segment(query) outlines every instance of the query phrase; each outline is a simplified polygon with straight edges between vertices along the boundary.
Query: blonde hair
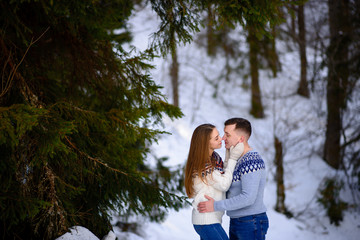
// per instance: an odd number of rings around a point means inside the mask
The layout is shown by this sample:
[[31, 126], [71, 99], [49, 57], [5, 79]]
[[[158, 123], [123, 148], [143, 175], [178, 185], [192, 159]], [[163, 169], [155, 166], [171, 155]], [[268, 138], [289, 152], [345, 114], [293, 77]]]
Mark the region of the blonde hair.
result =
[[209, 146], [210, 136], [215, 126], [211, 124], [202, 124], [195, 129], [192, 136], [188, 157], [185, 169], [185, 178], [184, 182], [186, 193], [189, 198], [193, 197], [194, 191], [193, 187], [193, 183], [194, 175], [198, 175], [201, 179], [201, 180], [205, 182], [205, 176], [201, 175], [205, 168], [206, 163], [209, 163], [210, 158], [209, 157]]

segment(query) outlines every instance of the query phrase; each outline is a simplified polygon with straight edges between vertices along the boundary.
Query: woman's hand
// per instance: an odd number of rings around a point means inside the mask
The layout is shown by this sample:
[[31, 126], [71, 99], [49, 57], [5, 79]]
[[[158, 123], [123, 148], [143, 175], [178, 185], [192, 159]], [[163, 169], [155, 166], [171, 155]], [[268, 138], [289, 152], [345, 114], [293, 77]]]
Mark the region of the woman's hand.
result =
[[239, 142], [235, 147], [233, 146], [230, 147], [230, 159], [237, 160], [240, 158], [244, 151], [244, 144]]

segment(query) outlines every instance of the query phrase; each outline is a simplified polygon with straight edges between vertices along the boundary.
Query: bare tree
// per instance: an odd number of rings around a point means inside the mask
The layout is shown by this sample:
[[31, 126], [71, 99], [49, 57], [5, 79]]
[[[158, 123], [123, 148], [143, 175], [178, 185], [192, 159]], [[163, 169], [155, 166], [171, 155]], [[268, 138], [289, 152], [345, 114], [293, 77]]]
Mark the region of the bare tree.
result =
[[248, 27], [248, 36], [247, 40], [249, 45], [249, 60], [250, 64], [251, 86], [251, 107], [250, 114], [251, 114], [256, 118], [263, 118], [264, 116], [264, 112], [261, 97], [261, 93], [259, 83], [259, 75], [258, 70], [259, 72], [258, 59], [259, 45], [259, 41], [256, 35], [255, 34], [255, 30], [250, 24]]
[[297, 92], [298, 94], [303, 96], [309, 98], [309, 93], [307, 77], [307, 66], [306, 45], [306, 35], [305, 22], [304, 9], [304, 5], [299, 5], [297, 10], [298, 20], [298, 27], [299, 31], [298, 34], [298, 38], [300, 57], [301, 66], [300, 77], [300, 81], [299, 86]]
[[210, 4], [207, 8], [207, 29], [206, 27], [207, 34], [206, 32], [207, 38], [207, 52], [209, 56], [214, 56], [216, 53], [216, 43], [214, 37], [215, 37], [214, 35], [213, 16], [213, 11], [211, 6]]
[[285, 193], [284, 176], [283, 155], [283, 147], [282, 143], [276, 135], [275, 134], [274, 139], [275, 157], [274, 161], [276, 169], [275, 178], [277, 189], [275, 210], [278, 212], [285, 214], [288, 217], [292, 217], [291, 213], [287, 208], [285, 204]]
[[171, 80], [172, 89], [173, 101], [173, 105], [177, 107], [179, 107], [179, 89], [178, 91], [179, 83], [179, 67], [177, 53], [176, 36], [175, 32], [173, 28], [171, 28], [170, 31], [171, 32], [169, 41], [170, 45], [171, 62], [169, 72]]
[[342, 160], [340, 140], [343, 127], [342, 126], [342, 111], [345, 107], [346, 96], [346, 92], [349, 74], [348, 67], [348, 52], [349, 42], [348, 38], [349, 30], [349, 1], [345, 0], [328, 0], [329, 12], [330, 44], [328, 48], [328, 68], [327, 91], [327, 106], [328, 110], [326, 136], [324, 148], [324, 159], [332, 168], [339, 169], [341, 166]]
[[171, 51], [171, 55], [172, 61], [170, 67], [170, 74], [172, 86], [173, 100], [173, 105], [177, 107], [179, 107], [179, 92], [178, 88], [179, 84], [179, 67], [177, 55], [177, 49], [175, 46]]

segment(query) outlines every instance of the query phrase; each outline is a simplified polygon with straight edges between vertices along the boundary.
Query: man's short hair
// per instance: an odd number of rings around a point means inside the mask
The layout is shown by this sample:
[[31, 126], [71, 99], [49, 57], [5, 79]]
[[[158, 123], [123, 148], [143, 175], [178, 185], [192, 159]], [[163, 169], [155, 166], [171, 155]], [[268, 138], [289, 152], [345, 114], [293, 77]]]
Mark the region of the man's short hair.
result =
[[251, 123], [247, 120], [243, 118], [232, 118], [227, 120], [226, 120], [224, 124], [225, 126], [230, 125], [236, 124], [235, 125], [235, 129], [237, 130], [241, 130], [248, 134], [249, 138], [250, 137], [252, 132]]

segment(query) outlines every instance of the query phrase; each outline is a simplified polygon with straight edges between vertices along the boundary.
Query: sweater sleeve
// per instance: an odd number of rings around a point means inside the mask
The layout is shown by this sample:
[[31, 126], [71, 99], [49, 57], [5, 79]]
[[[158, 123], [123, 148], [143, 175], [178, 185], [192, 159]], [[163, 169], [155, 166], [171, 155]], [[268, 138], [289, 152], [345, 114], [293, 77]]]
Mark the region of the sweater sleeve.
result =
[[225, 156], [224, 164], [224, 168], [226, 168], [230, 157], [230, 150], [228, 149], [226, 149]]
[[237, 161], [229, 158], [227, 166], [224, 171], [226, 171], [222, 174], [221, 175], [220, 171], [215, 170], [209, 180], [209, 185], [210, 185], [216, 189], [224, 192], [228, 190], [232, 182], [233, 176], [233, 174]]
[[242, 178], [242, 190], [239, 194], [228, 199], [223, 200], [214, 202], [214, 211], [218, 211], [233, 210], [244, 208], [251, 205], [255, 202], [258, 191], [259, 185], [260, 185], [261, 173], [260, 171], [256, 171], [243, 175]]

